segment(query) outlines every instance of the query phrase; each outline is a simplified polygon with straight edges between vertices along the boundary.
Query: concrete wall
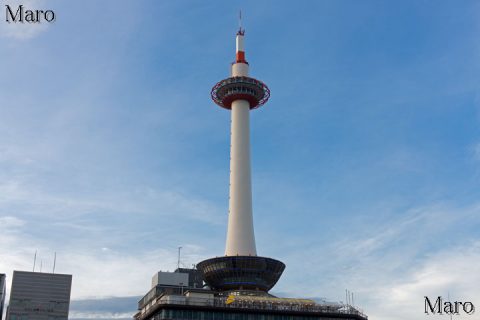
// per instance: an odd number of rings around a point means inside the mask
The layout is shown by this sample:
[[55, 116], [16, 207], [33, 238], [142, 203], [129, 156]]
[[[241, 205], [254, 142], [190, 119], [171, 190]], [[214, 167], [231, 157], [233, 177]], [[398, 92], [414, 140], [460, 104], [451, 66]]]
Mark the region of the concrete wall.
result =
[[189, 275], [186, 273], [164, 272], [157, 272], [152, 278], [152, 288], [159, 284], [162, 285], [180, 286], [184, 286], [187, 287], [189, 282]]

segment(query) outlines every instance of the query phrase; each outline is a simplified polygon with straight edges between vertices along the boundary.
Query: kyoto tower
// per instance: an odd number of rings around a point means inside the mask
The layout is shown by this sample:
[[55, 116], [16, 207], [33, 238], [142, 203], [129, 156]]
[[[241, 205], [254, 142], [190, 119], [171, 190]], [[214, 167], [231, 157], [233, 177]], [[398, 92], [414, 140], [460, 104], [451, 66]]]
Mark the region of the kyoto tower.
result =
[[211, 90], [211, 96], [214, 102], [221, 107], [231, 111], [231, 133], [229, 206], [228, 223], [225, 256], [210, 259], [197, 263], [197, 268], [203, 272], [205, 282], [214, 290], [222, 292], [237, 292], [237, 294], [266, 294], [277, 282], [285, 268], [285, 264], [275, 259], [257, 256], [253, 223], [250, 142], [250, 110], [258, 108], [267, 102], [270, 96], [270, 92], [267, 86], [262, 82], [249, 76], [249, 65], [246, 60], [244, 42], [245, 31], [240, 27], [236, 35], [236, 58], [231, 67], [231, 76], [217, 83]]

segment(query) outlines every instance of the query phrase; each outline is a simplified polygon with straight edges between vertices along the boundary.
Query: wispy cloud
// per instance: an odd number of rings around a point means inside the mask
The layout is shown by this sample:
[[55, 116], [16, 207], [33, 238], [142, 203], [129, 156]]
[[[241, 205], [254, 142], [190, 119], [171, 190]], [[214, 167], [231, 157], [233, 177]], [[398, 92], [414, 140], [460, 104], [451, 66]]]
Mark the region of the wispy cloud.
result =
[[[99, 195], [87, 195], [74, 197], [67, 195], [49, 193], [41, 187], [22, 180], [4, 181], [0, 186], [0, 250], [2, 254], [0, 261], [0, 270], [7, 272], [9, 282], [13, 270], [32, 270], [34, 252], [37, 251], [37, 271], [42, 260], [43, 271], [52, 271], [54, 250], [58, 253], [57, 272], [74, 274], [72, 294], [73, 298], [94, 296], [137, 295], [147, 292], [152, 274], [159, 270], [173, 270], [177, 261], [176, 247], [172, 247], [172, 243], [183, 245], [182, 265], [188, 266], [201, 260], [206, 251], [204, 247], [195, 243], [197, 235], [183, 234], [186, 229], [176, 226], [174, 222], [187, 221], [190, 226], [195, 221], [200, 225], [216, 225], [223, 220], [214, 215], [219, 211], [215, 205], [198, 197], [177, 191], [161, 190], [150, 187], [139, 187], [114, 193], [106, 193]], [[168, 231], [177, 228], [177, 237], [172, 240]]]
[[0, 217], [0, 228], [7, 231], [8, 230], [13, 228], [17, 228], [23, 226], [25, 223], [25, 221], [13, 216], [2, 216], [4, 217]]
[[[158, 270], [168, 270], [173, 271], [177, 263], [177, 252], [173, 248], [148, 250], [139, 249], [138, 251], [128, 252], [98, 246], [98, 238], [90, 241], [84, 241], [77, 246], [67, 247], [58, 244], [56, 272], [73, 274], [72, 299], [120, 296], [142, 295], [149, 290], [151, 276]], [[2, 229], [0, 236], [0, 249], [2, 256], [0, 263], [0, 269], [8, 273], [8, 279], [11, 283], [12, 270], [32, 270], [34, 255], [37, 251], [37, 260], [36, 271], [40, 271], [40, 261], [44, 271], [51, 272], [53, 267], [53, 256], [52, 245], [39, 243], [36, 237], [29, 236], [28, 230], [23, 230], [18, 224], [10, 225], [9, 229]], [[204, 257], [205, 249], [195, 244], [183, 243], [182, 265], [199, 262]], [[18, 247], [19, 242], [23, 243], [21, 250], [13, 251], [9, 248]], [[161, 233], [152, 239], [162, 238]]]
[[23, 213], [30, 216], [55, 217], [66, 217], [70, 219], [94, 212], [125, 214], [133, 214], [164, 216], [176, 216], [180, 215], [185, 218], [196, 220], [212, 224], [218, 224], [223, 222], [219, 217], [221, 211], [215, 204], [182, 191], [164, 190], [146, 186], [133, 186], [124, 190], [117, 190], [117, 192], [103, 192], [102, 194], [81, 196], [65, 195], [47, 192], [40, 186], [15, 178], [0, 183], [0, 213], [8, 213], [8, 208], [14, 206], [20, 206], [24, 208]]
[[[462, 245], [446, 248], [430, 255], [408, 273], [402, 281], [383, 291], [385, 295], [377, 298], [382, 298], [383, 306], [389, 309], [398, 308], [406, 311], [402, 316], [394, 317], [393, 319], [405, 319], [406, 316], [410, 319], [422, 319], [419, 315], [424, 308], [424, 296], [429, 296], [432, 300], [441, 295], [447, 301], [449, 295], [452, 301], [480, 301], [480, 294], [476, 286], [480, 280], [480, 276], [477, 271], [477, 267], [480, 262], [480, 246], [479, 242], [469, 242]], [[371, 310], [380, 318], [388, 316], [392, 318], [392, 315], [382, 310]]]
[[[347, 287], [356, 294], [355, 301], [364, 308], [370, 317], [381, 319], [423, 319], [423, 300], [425, 295], [435, 297], [441, 295], [445, 297], [449, 291], [452, 296], [473, 300], [480, 300], [476, 284], [479, 280], [474, 270], [480, 259], [480, 246], [477, 239], [461, 232], [467, 226], [478, 226], [480, 222], [480, 206], [456, 207], [445, 204], [434, 205], [411, 209], [403, 213], [397, 212], [397, 217], [392, 216], [378, 224], [358, 225], [358, 231], [346, 233], [339, 232], [331, 240], [330, 244], [308, 244], [312, 248], [287, 256], [287, 271], [278, 289], [290, 295], [313, 296], [324, 296], [343, 301], [342, 295]], [[402, 314], [397, 316], [390, 311], [398, 307], [403, 310]]]

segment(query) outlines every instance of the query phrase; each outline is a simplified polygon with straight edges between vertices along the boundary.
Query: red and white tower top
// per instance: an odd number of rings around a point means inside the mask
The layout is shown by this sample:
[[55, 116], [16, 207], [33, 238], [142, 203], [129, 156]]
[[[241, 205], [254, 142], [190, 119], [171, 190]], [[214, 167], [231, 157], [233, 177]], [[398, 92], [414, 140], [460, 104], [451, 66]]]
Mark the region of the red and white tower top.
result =
[[245, 33], [244, 29], [240, 28], [236, 36], [236, 63], [243, 63], [248, 64], [248, 63], [245, 59], [244, 40], [244, 33]]
[[220, 106], [227, 109], [231, 109], [232, 102], [236, 100], [244, 100], [248, 101], [250, 105], [250, 109], [258, 108], [267, 102], [270, 96], [270, 90], [264, 83], [256, 79], [249, 77], [249, 65], [246, 60], [246, 56], [244, 42], [245, 30], [240, 27], [236, 35], [236, 58], [231, 67], [231, 77], [230, 77], [219, 82], [212, 88], [211, 96], [215, 103]]

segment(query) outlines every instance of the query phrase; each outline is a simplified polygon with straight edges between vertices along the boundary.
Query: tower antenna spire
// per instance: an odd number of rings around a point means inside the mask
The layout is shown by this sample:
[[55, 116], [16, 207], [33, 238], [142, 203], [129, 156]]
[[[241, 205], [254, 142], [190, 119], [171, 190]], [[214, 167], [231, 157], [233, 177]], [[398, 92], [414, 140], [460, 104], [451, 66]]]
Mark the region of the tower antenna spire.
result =
[[242, 25], [242, 13], [240, 8], [239, 13], [239, 28], [241, 31]]
[[245, 30], [243, 29], [242, 28], [242, 12], [240, 8], [239, 13], [239, 21], [238, 19], [239, 25], [239, 30], [237, 34], [239, 34], [243, 35]]

